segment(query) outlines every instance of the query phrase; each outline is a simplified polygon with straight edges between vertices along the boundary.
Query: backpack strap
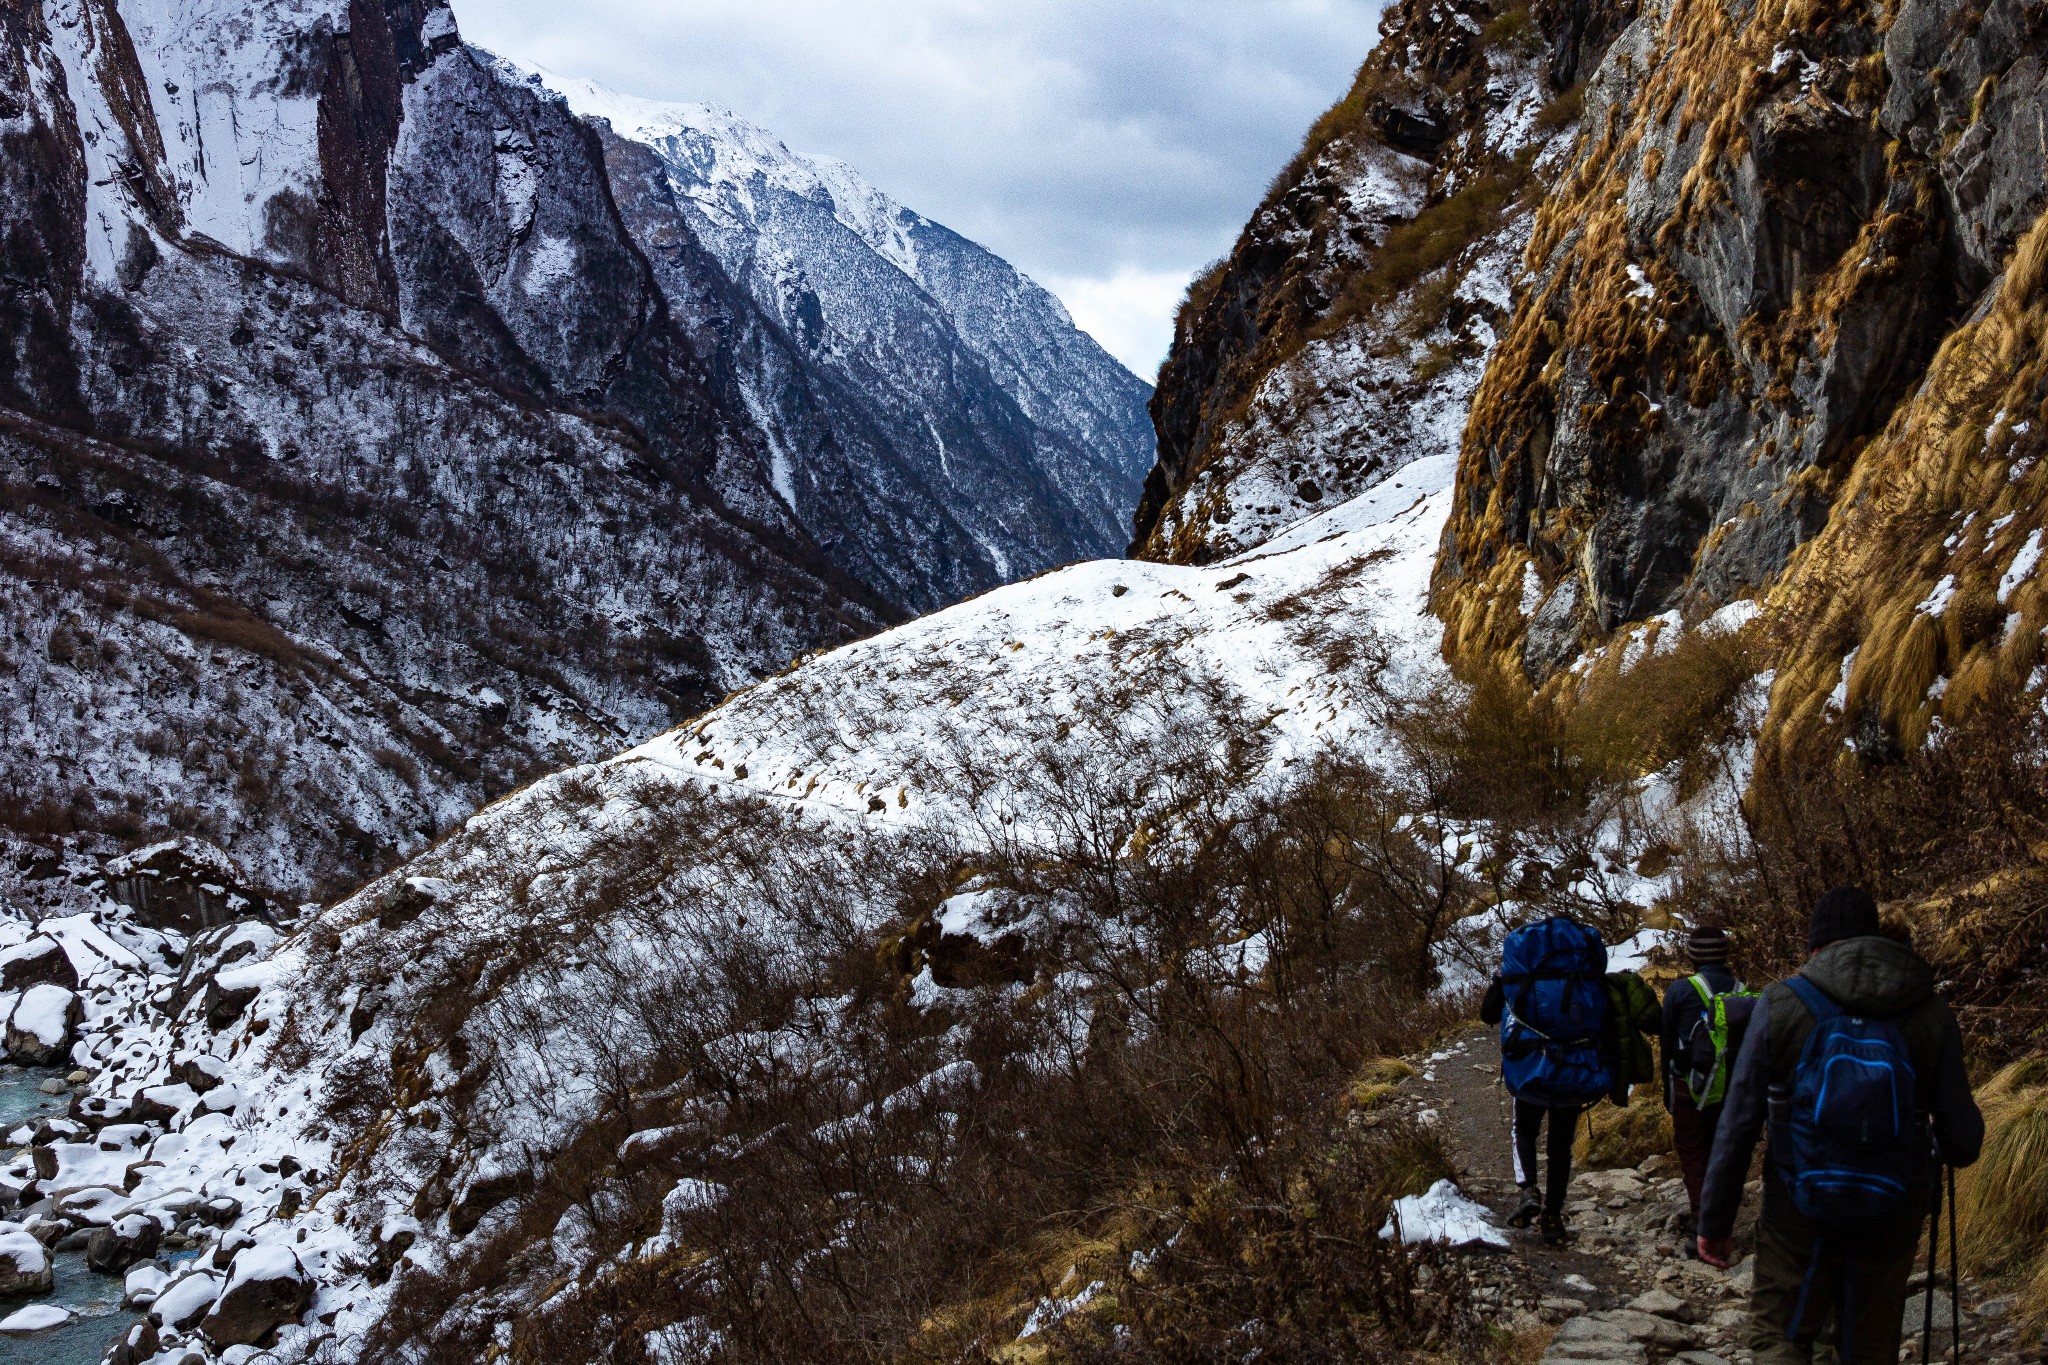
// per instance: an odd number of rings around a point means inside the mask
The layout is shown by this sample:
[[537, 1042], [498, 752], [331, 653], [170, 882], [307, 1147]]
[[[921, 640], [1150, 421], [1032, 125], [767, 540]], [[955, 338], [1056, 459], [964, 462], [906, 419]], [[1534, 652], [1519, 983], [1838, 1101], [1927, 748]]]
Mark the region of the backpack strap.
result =
[[1785, 979], [1785, 983], [1807, 1008], [1817, 1026], [1843, 1014], [1843, 1010], [1816, 985], [1801, 975], [1795, 975]]
[[1689, 982], [1700, 997], [1703, 1005], [1710, 1010], [1714, 999], [1714, 994], [1703, 975], [1696, 974], [1688, 978]]

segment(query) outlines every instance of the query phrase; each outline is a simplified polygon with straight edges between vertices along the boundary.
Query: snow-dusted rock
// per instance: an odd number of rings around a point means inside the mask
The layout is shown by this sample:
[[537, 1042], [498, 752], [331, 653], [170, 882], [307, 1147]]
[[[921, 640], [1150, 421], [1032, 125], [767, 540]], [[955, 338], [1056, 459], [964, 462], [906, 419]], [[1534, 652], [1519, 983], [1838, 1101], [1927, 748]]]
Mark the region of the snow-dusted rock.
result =
[[25, 990], [6, 1022], [5, 1043], [8, 1054], [22, 1065], [47, 1066], [57, 1065], [69, 1059], [72, 1045], [85, 1018], [85, 1002], [73, 991], [61, 986], [44, 983]]
[[116, 1217], [93, 1233], [86, 1250], [86, 1264], [91, 1270], [108, 1275], [124, 1274], [131, 1266], [155, 1256], [161, 1244], [162, 1230], [155, 1219], [139, 1213], [127, 1213]]
[[0, 1299], [48, 1293], [54, 1288], [54, 1267], [46, 1248], [20, 1224], [0, 1223]]
[[303, 1265], [289, 1248], [281, 1246], [252, 1247], [236, 1257], [218, 1301], [200, 1325], [201, 1332], [218, 1348], [264, 1344], [281, 1325], [297, 1321], [311, 1302], [314, 1289]]

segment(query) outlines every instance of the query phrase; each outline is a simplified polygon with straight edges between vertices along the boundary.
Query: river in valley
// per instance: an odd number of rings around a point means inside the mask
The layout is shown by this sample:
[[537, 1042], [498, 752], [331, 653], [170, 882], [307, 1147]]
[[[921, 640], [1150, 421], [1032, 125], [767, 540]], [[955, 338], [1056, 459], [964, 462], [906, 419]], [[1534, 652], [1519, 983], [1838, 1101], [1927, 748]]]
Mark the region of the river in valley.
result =
[[[53, 1294], [32, 1298], [0, 1299], [0, 1320], [30, 1304], [46, 1304], [66, 1308], [74, 1316], [60, 1327], [30, 1335], [0, 1334], [0, 1363], [26, 1365], [98, 1365], [105, 1350], [135, 1318], [120, 1309], [124, 1281], [88, 1271], [82, 1250], [55, 1253], [56, 1288]], [[0, 1156], [11, 1157], [16, 1149], [6, 1146], [4, 1137], [18, 1127], [45, 1117], [62, 1117], [68, 1109], [69, 1095], [47, 1095], [38, 1088], [47, 1080], [63, 1077], [59, 1071], [0, 1064]]]

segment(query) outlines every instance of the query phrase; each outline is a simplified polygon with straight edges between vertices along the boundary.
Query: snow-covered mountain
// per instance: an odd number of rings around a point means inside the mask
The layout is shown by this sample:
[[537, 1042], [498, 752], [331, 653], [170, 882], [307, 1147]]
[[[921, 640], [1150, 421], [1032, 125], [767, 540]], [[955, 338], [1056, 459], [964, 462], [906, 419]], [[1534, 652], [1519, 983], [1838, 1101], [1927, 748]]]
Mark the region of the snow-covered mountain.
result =
[[[984, 360], [922, 286], [850, 234], [817, 250], [865, 253], [874, 269], [834, 274], [833, 315], [848, 331], [915, 323], [926, 342], [831, 367], [758, 302], [678, 213], [653, 221], [614, 187], [627, 148], [494, 59], [466, 47], [441, 0], [273, 5], [52, 0], [0, 10], [0, 236], [9, 244], [0, 325], [0, 836], [94, 857], [170, 836], [199, 836], [232, 852], [253, 883], [294, 894], [335, 894], [430, 842], [472, 809], [535, 775], [651, 735], [809, 651], [1118, 542], [1116, 515], [1151, 452], [1135, 441], [1145, 387], [1068, 361], [1085, 340], [1022, 281], [1008, 350]], [[1001, 264], [960, 244], [964, 264], [926, 272], [933, 288]], [[43, 866], [24, 843], [1, 868]], [[777, 236], [763, 250], [786, 258], [804, 243]]]
[[[991, 252], [889, 198], [840, 162], [795, 154], [768, 132], [724, 110], [631, 99], [587, 81], [535, 71], [527, 79], [606, 128], [616, 195], [630, 227], [678, 298], [691, 295], [693, 263], [672, 258], [678, 239], [699, 242], [765, 317], [732, 347], [736, 381], [771, 439], [774, 485], [840, 566], [924, 610], [1003, 580], [1120, 550], [1157, 445], [1147, 411], [1150, 389], [1077, 328], [1058, 300]], [[644, 175], [643, 147], [659, 159], [658, 175]]]
[[[89, 879], [31, 859], [17, 882], [68, 888], [67, 915], [0, 914], [0, 1003], [15, 1056], [82, 1068], [70, 1118], [6, 1134], [0, 1238], [17, 1276], [86, 1231], [146, 1305], [111, 1365], [494, 1360], [516, 1365], [1262, 1359], [1300, 1317], [1297, 1359], [1480, 1357], [1539, 1320], [1468, 1292], [1456, 1254], [1382, 1246], [1385, 1204], [1333, 1239], [1319, 1206], [1431, 1177], [1436, 1139], [1390, 1107], [1389, 1014], [1429, 1037], [1506, 924], [1568, 910], [1618, 932], [1729, 918], [1766, 969], [1796, 967], [1812, 895], [1868, 878], [1940, 962], [1985, 1059], [2037, 1057], [2048, 585], [2038, 573], [2048, 525], [2048, 192], [2029, 147], [2047, 104], [2038, 30], [2014, 5], [1925, 0], [1831, 15], [1816, 53], [1802, 13], [1697, 5], [1398, 0], [1376, 53], [1187, 309], [1158, 408], [1168, 439], [1140, 528], [1151, 559], [1072, 565], [822, 652], [668, 731], [507, 794], [398, 869], [288, 926], [205, 923], [237, 906], [206, 849], [154, 848]], [[12, 424], [10, 552], [24, 561], [15, 727], [78, 787], [283, 790], [308, 839], [321, 839], [321, 746], [347, 759], [375, 726], [468, 742], [466, 714], [545, 737], [631, 692], [619, 656], [727, 677], [833, 603], [860, 546], [805, 557], [811, 448], [784, 445], [809, 413], [888, 412], [887, 365], [925, 352], [854, 346], [824, 283], [727, 255], [737, 223], [895, 285], [887, 317], [945, 338], [932, 232], [824, 168], [699, 111], [598, 127], [484, 57], [450, 47], [411, 72], [388, 258], [405, 326], [330, 300], [378, 284], [271, 235], [224, 256], [149, 226], [113, 231], [85, 347], [49, 347], [59, 291], [0, 293], [21, 384], [101, 395], [151, 375], [186, 444], [157, 445], [101, 414], [92, 439], [46, 418]], [[1823, 453], [1747, 443], [1775, 423], [1816, 438], [1876, 395], [1894, 414], [1685, 549], [1724, 495]], [[279, 762], [237, 772], [217, 736], [142, 731], [222, 690], [206, 715], [278, 732]], [[343, 483], [316, 498], [277, 473], [244, 412], [305, 404], [285, 467]], [[50, 34], [5, 9], [27, 47], [4, 107], [49, 109]], [[84, 232], [4, 195], [16, 256]], [[653, 319], [606, 351], [600, 283]], [[642, 634], [657, 612], [698, 612], [700, 655]], [[644, 275], [563, 270], [631, 239]], [[726, 527], [691, 560], [649, 524]], [[0, 161], [56, 174], [61, 130]], [[1758, 316], [1731, 267], [1792, 292]], [[685, 410], [729, 417], [700, 447], [678, 443]], [[960, 520], [950, 546], [973, 569], [988, 525]], [[513, 566], [433, 552], [537, 544]], [[1598, 1232], [1661, 1246], [1664, 1215]], [[481, 604], [497, 613], [482, 641], [453, 631]], [[620, 216], [576, 217], [605, 179]], [[492, 357], [490, 385], [448, 356]]]

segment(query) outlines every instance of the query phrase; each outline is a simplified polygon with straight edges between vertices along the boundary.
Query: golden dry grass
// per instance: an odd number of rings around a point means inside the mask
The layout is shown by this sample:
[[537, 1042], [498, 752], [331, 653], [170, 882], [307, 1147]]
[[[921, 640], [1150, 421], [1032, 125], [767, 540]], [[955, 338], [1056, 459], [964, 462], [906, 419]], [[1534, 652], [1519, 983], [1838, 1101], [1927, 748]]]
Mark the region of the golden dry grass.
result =
[[1575, 1162], [1583, 1167], [1603, 1169], [1634, 1168], [1649, 1157], [1673, 1150], [1673, 1135], [1670, 1118], [1659, 1099], [1655, 1083], [1638, 1086], [1626, 1109], [1603, 1103], [1592, 1110], [1575, 1146]]
[[1977, 1098], [1987, 1122], [1987, 1139], [1980, 1163], [1960, 1174], [1958, 1186], [1959, 1243], [1966, 1273], [2020, 1279], [2022, 1311], [2034, 1322], [2048, 1321], [2048, 1058], [2035, 1057], [2007, 1067], [1979, 1090]]

